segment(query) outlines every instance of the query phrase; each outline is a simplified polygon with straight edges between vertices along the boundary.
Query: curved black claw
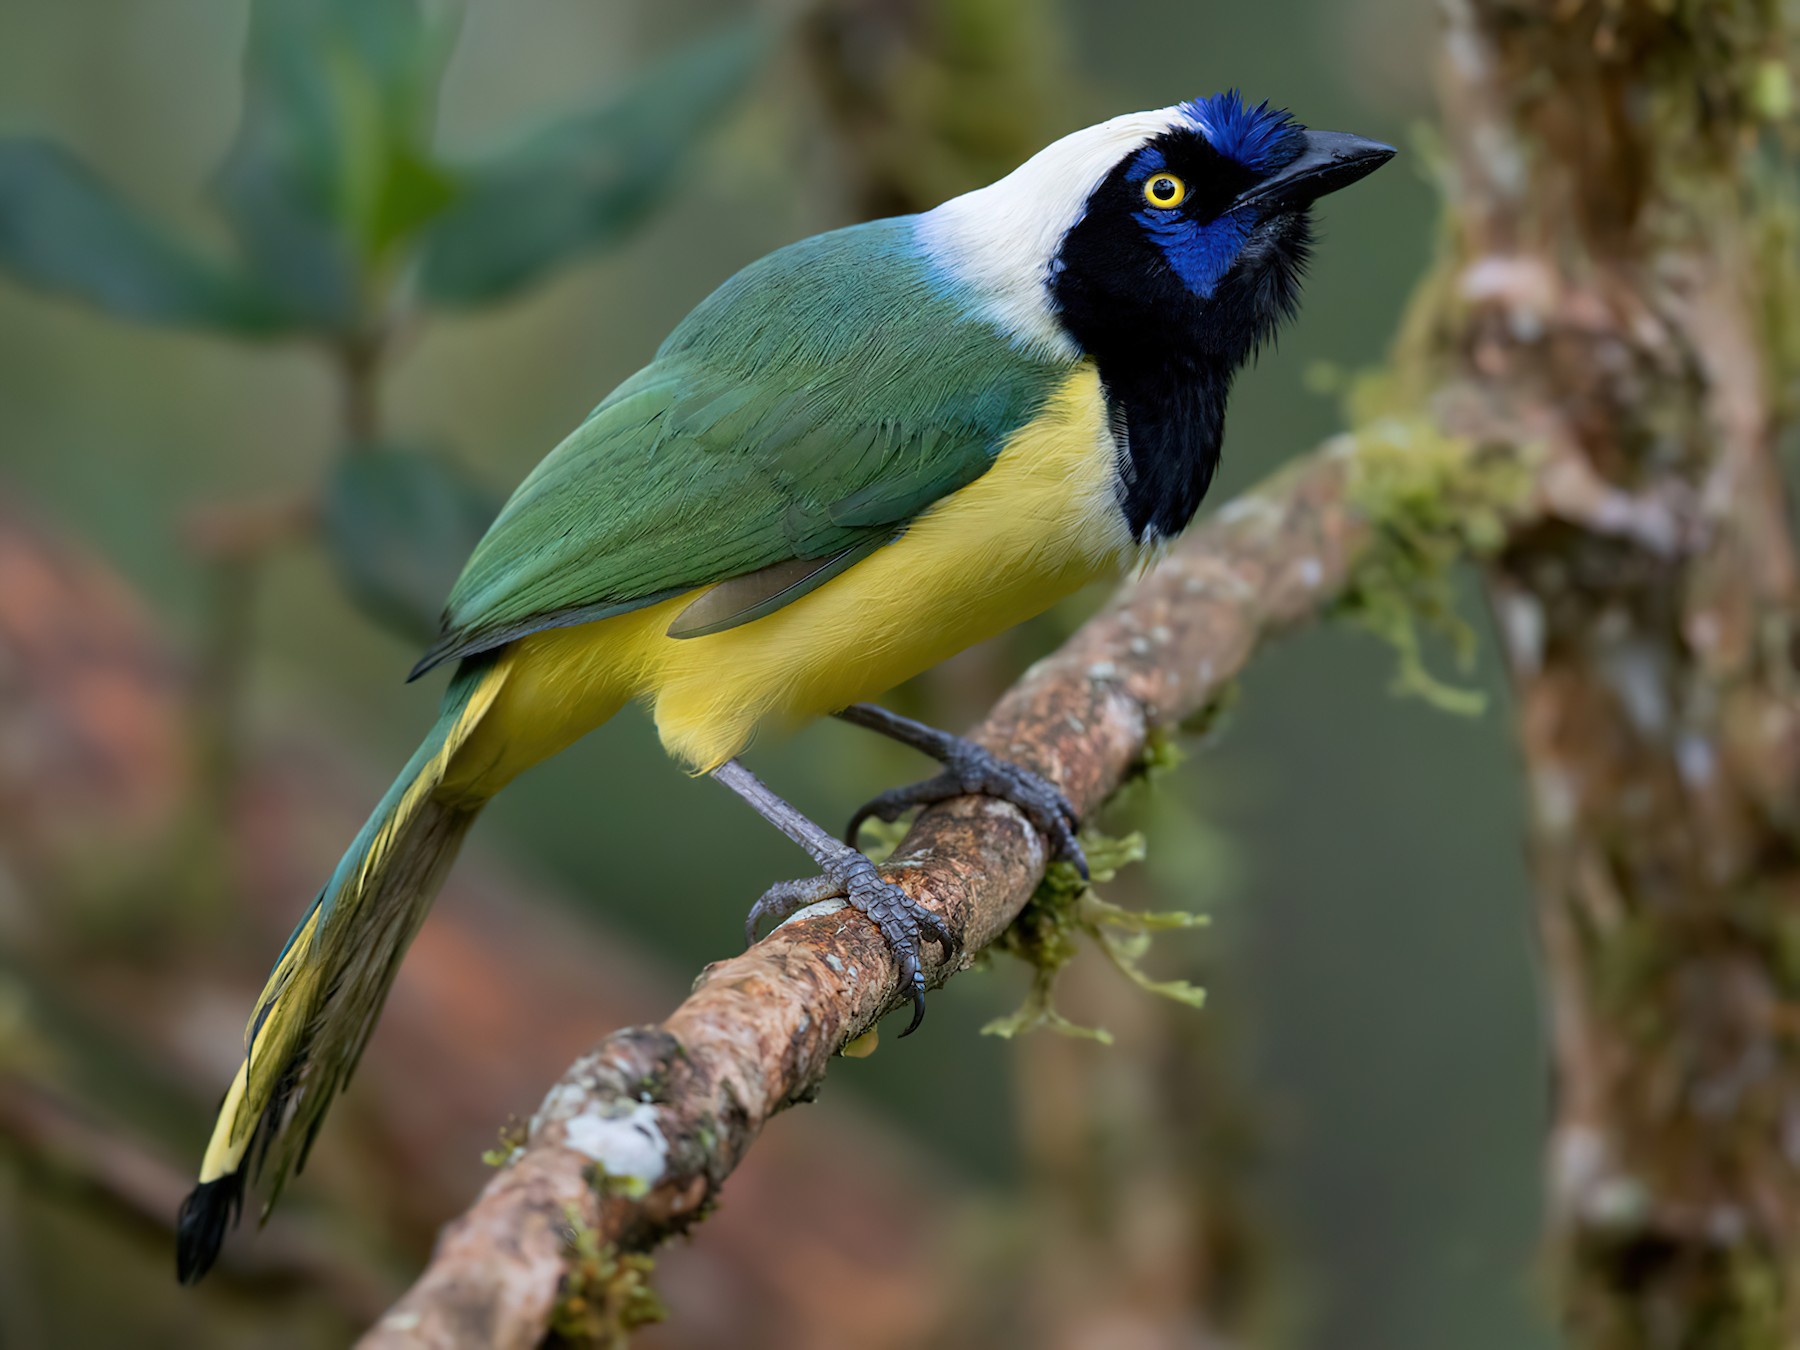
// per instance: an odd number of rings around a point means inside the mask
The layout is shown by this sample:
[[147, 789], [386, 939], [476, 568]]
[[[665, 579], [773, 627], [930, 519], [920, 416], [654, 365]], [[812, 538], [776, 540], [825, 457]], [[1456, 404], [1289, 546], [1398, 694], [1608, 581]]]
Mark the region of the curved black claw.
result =
[[759, 921], [766, 917], [773, 918], [777, 925], [799, 910], [813, 904], [844, 895], [843, 888], [828, 876], [817, 877], [774, 883], [754, 904], [745, 919], [746, 946], [756, 943]]
[[939, 917], [910, 897], [902, 888], [882, 878], [870, 860], [852, 848], [845, 848], [842, 855], [826, 862], [820, 877], [776, 883], [753, 906], [746, 923], [747, 940], [753, 942], [758, 921], [766, 916], [785, 917], [810, 904], [838, 896], [874, 922], [899, 965], [903, 986], [909, 990], [914, 1016], [901, 1036], [910, 1035], [922, 1022], [925, 1010], [922, 947], [927, 940], [938, 944], [948, 957], [957, 949], [955, 939]]
[[1085, 881], [1090, 869], [1077, 836], [1080, 820], [1066, 796], [1042, 776], [997, 755], [978, 744], [958, 739], [940, 774], [909, 786], [887, 790], [863, 805], [851, 818], [845, 839], [853, 845], [863, 823], [872, 817], [891, 823], [911, 809], [966, 795], [988, 795], [1012, 803], [1049, 840], [1053, 857], [1073, 864]]

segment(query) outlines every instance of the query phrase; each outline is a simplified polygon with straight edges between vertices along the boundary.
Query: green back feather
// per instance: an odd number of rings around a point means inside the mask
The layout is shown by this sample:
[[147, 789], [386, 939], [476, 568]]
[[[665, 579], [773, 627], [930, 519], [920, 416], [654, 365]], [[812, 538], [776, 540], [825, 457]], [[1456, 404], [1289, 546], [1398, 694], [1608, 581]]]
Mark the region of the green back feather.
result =
[[531, 631], [604, 617], [792, 559], [822, 558], [879, 547], [922, 511], [985, 472], [1010, 434], [1034, 416], [1068, 369], [1024, 354], [961, 303], [916, 248], [911, 217], [827, 233], [778, 251], [737, 274], [689, 315], [664, 344], [653, 363], [620, 386], [526, 479], [474, 553], [449, 600], [443, 637], [419, 666], [498, 645]]

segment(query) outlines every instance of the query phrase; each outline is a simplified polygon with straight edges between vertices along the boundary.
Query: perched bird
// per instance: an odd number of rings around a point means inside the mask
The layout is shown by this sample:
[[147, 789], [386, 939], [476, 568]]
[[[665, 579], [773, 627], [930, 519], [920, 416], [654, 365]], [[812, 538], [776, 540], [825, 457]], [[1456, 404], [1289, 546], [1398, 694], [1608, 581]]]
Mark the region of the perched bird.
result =
[[[1040, 612], [1089, 581], [1145, 561], [1189, 524], [1215, 472], [1233, 374], [1294, 310], [1309, 247], [1311, 202], [1374, 171], [1394, 150], [1354, 136], [1308, 131], [1285, 112], [1228, 93], [1108, 121], [1058, 140], [1002, 180], [920, 214], [843, 228], [776, 251], [723, 283], [527, 477], [481, 541], [448, 599], [441, 635], [412, 673], [457, 662], [436, 721], [281, 951], [248, 1025], [247, 1049], [178, 1222], [178, 1275], [191, 1283], [213, 1264], [253, 1165], [272, 1171], [274, 1193], [301, 1161], [366, 1043], [405, 949], [477, 813], [518, 774], [590, 732], [634, 698], [647, 703], [669, 754], [729, 787], [810, 855], [822, 875], [773, 887], [753, 908], [748, 926], [837, 894], [879, 926], [923, 1015], [922, 942], [950, 944], [948, 931], [852, 847], [860, 820], [973, 791], [1014, 801], [1061, 855], [1083, 867], [1072, 808], [1049, 783], [969, 742], [862, 703], [966, 647]], [[760, 726], [791, 724], [832, 714], [914, 746], [944, 764], [941, 775], [870, 802], [842, 843], [776, 796], [735, 759]]]

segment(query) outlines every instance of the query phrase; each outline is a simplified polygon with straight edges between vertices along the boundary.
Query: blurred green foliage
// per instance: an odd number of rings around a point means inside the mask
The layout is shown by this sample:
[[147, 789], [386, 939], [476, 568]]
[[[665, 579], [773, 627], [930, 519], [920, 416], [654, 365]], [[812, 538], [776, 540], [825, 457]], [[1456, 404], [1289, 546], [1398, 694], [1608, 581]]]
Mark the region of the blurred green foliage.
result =
[[56, 144], [16, 138], [0, 143], [0, 261], [18, 280], [45, 290], [84, 300], [121, 317], [157, 323], [211, 327], [243, 335], [271, 333], [281, 328], [282, 316], [274, 300], [249, 279], [206, 257], [143, 216], [109, 189], [80, 159]]
[[457, 462], [434, 451], [396, 447], [359, 448], [338, 458], [322, 495], [320, 526], [344, 587], [366, 612], [387, 623], [395, 632], [423, 647], [436, 635], [435, 615], [474, 543], [492, 520], [495, 505], [481, 485]]
[[457, 10], [425, 0], [259, 0], [252, 10], [239, 132], [213, 180], [213, 198], [231, 228], [238, 256], [221, 260], [146, 216], [67, 149], [40, 138], [0, 139], [0, 265], [26, 284], [141, 322], [198, 327], [242, 338], [299, 337], [319, 344], [335, 359], [345, 414], [339, 461], [319, 495], [324, 538], [348, 591], [372, 615], [413, 640], [431, 636], [444, 595], [498, 506], [440, 449], [390, 450], [378, 418], [380, 369], [397, 337], [436, 306], [471, 307], [498, 303], [587, 255], [619, 243], [658, 203], [768, 53], [768, 25], [741, 21], [653, 66], [601, 104], [559, 116], [498, 150], [465, 157], [445, 156], [434, 146], [438, 94], [457, 36]]
[[420, 289], [435, 303], [464, 306], [491, 303], [538, 281], [579, 254], [616, 243], [649, 215], [691, 160], [695, 148], [741, 90], [767, 43], [761, 24], [745, 24], [695, 44], [640, 74], [619, 97], [583, 113], [547, 123], [506, 149], [467, 161], [453, 170], [454, 194], [425, 230], [422, 242]]

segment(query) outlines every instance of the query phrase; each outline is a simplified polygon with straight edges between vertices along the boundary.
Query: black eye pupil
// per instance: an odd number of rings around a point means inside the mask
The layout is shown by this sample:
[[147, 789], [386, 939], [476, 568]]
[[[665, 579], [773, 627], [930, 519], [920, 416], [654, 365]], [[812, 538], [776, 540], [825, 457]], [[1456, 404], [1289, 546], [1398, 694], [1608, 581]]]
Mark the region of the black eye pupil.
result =
[[1171, 180], [1165, 178], [1156, 180], [1152, 188], [1152, 194], [1160, 200], [1167, 200], [1175, 195], [1175, 187]]

